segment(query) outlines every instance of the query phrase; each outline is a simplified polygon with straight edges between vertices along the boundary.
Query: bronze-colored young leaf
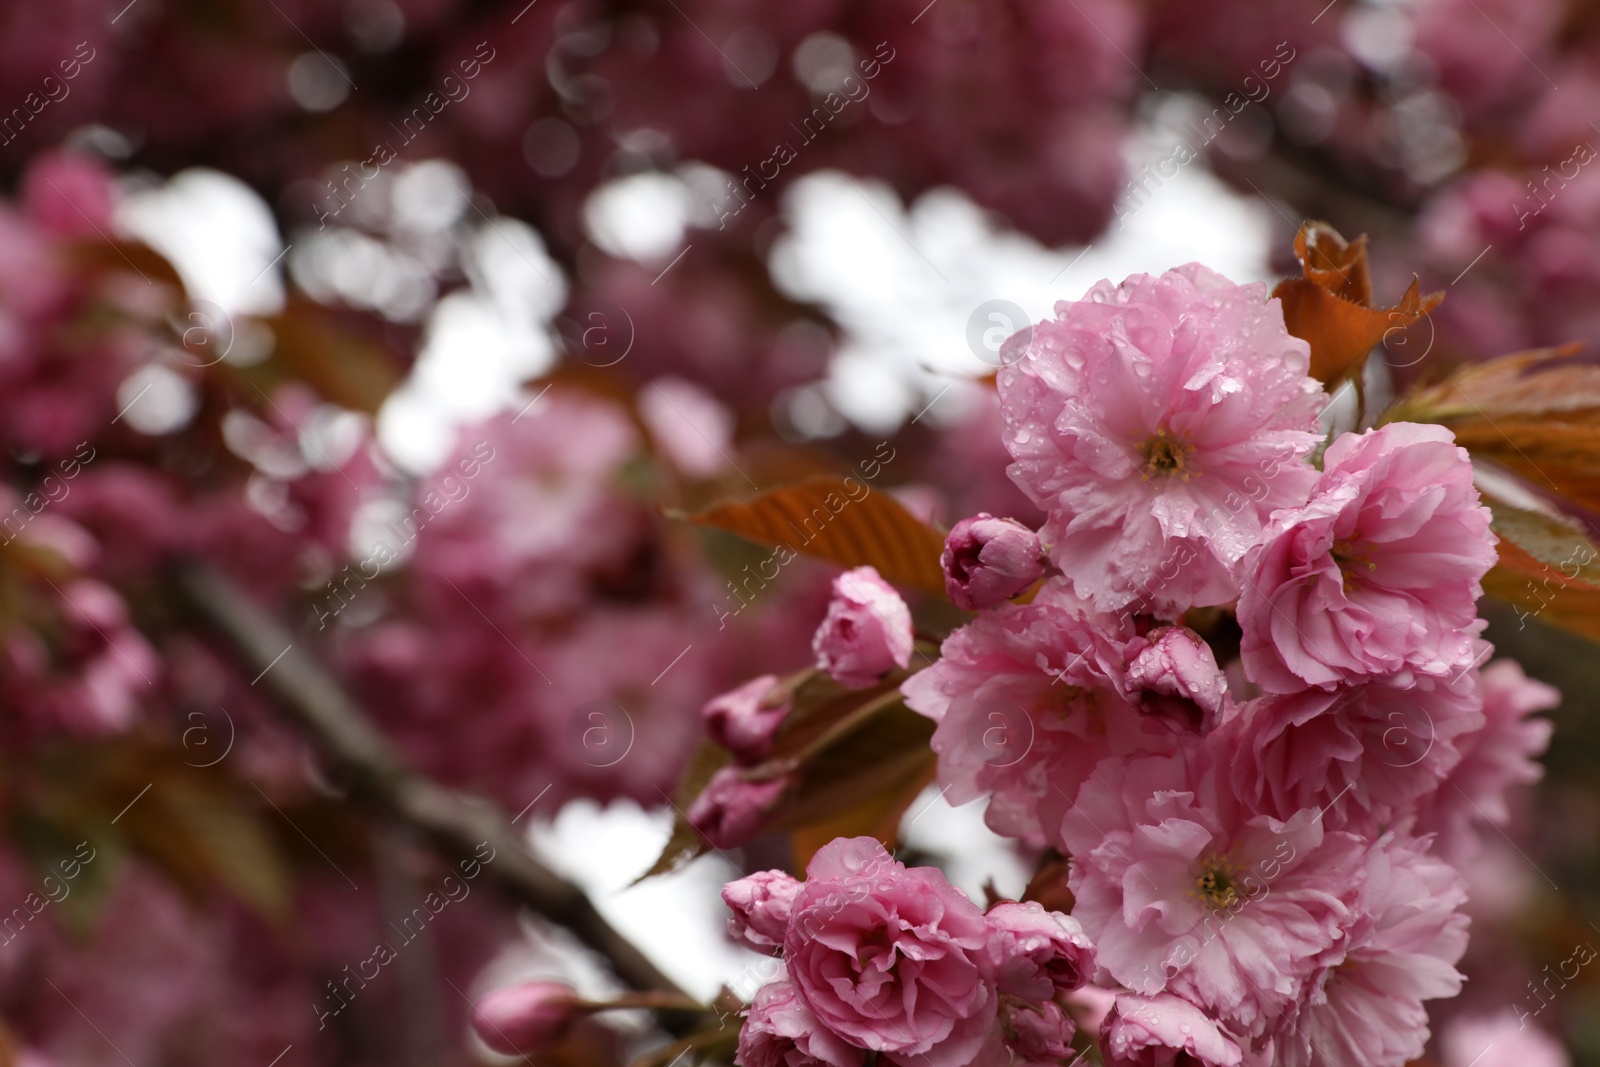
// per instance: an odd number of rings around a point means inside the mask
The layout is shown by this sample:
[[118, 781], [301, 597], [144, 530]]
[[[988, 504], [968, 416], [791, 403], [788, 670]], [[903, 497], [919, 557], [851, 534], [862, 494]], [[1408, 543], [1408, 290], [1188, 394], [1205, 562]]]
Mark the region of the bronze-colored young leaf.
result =
[[749, 501], [723, 504], [686, 517], [691, 523], [723, 529], [763, 544], [786, 547], [790, 552], [814, 555], [846, 567], [873, 565], [887, 581], [943, 596], [944, 584], [939, 559], [944, 537], [930, 525], [914, 516], [890, 495], [855, 479], [822, 477], [768, 491]]
[[1600, 367], [1571, 359], [1578, 346], [1571, 345], [1518, 353], [1459, 369], [1442, 381], [1414, 391], [1385, 414], [1385, 421], [1435, 422], [1451, 427], [1459, 443], [1479, 459], [1491, 459], [1542, 489], [1549, 489], [1588, 509], [1600, 511]]
[[897, 702], [886, 707], [808, 759], [799, 770], [797, 788], [775, 817], [772, 828], [794, 830], [831, 822], [838, 836], [840, 818], [850, 819], [855, 833], [879, 835], [895, 804], [902, 809], [930, 779], [936, 762], [930, 746], [934, 723]]
[[[753, 781], [788, 775], [792, 784], [767, 818], [762, 833], [790, 831], [802, 866], [816, 848], [837, 836], [871, 835], [892, 842], [901, 814], [934, 773], [934, 757], [929, 746], [934, 723], [906, 708], [897, 690], [904, 673], [900, 672], [869, 690], [846, 691], [821, 675], [808, 675], [795, 687], [795, 703], [768, 759], [744, 772]], [[658, 860], [639, 880], [678, 869], [711, 848], [684, 815], [714, 774], [733, 761], [727, 751], [707, 742], [694, 757], [676, 789], [674, 829]]]
[[1398, 304], [1386, 308], [1374, 307], [1364, 235], [1348, 243], [1327, 223], [1307, 221], [1296, 236], [1295, 249], [1304, 277], [1282, 281], [1272, 294], [1281, 301], [1288, 333], [1307, 341], [1311, 348], [1310, 373], [1329, 387], [1359, 375], [1370, 351], [1386, 338], [1418, 321], [1442, 301], [1443, 293], [1421, 295], [1415, 279]]
[[672, 799], [674, 812], [672, 831], [657, 860], [631, 884], [637, 884], [649, 878], [677, 871], [711, 848], [700, 833], [687, 822], [686, 813], [695, 798], [718, 770], [732, 762], [732, 757], [726, 750], [708, 741], [703, 743], [687, 765], [677, 785]]
[[1498, 563], [1484, 579], [1485, 593], [1513, 605], [1520, 623], [1538, 619], [1600, 641], [1600, 549], [1575, 523], [1506, 503], [1486, 494], [1484, 500], [1493, 513], [1493, 528], [1500, 538]]
[[342, 314], [308, 299], [292, 298], [281, 313], [265, 321], [275, 340], [271, 359], [247, 368], [236, 368], [226, 363], [219, 365], [238, 377], [270, 394], [274, 385], [288, 378], [305, 382], [327, 400], [353, 410], [374, 414], [401, 380], [404, 370], [400, 357], [366, 321]]
[[156, 744], [125, 742], [112, 746], [62, 749], [37, 762], [38, 783], [30, 788], [30, 803], [57, 833], [71, 840], [89, 840], [97, 851], [108, 845], [107, 865], [124, 848], [147, 859], [198, 901], [221, 888], [275, 922], [288, 918], [291, 891], [289, 871], [272, 831], [263, 820], [257, 796], [219, 769], [198, 768], [183, 762], [179, 753]]

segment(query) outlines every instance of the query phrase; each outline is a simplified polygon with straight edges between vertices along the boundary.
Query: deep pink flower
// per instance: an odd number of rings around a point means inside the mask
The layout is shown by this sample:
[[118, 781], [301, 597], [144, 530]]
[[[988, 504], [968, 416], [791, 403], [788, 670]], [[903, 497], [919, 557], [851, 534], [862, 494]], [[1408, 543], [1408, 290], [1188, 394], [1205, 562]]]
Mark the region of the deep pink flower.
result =
[[1543, 766], [1537, 761], [1548, 745], [1553, 728], [1550, 721], [1534, 714], [1557, 707], [1562, 697], [1555, 688], [1528, 677], [1514, 660], [1501, 659], [1489, 664], [1480, 674], [1483, 726], [1454, 740], [1462, 756], [1437, 790], [1425, 799], [1416, 831], [1439, 834], [1438, 850], [1455, 860], [1476, 851], [1477, 834], [1473, 826], [1483, 822], [1504, 827], [1512, 818], [1507, 796], [1515, 786], [1531, 784], [1543, 775]]
[[718, 849], [736, 848], [752, 839], [759, 831], [768, 814], [788, 785], [786, 777], [749, 781], [739, 767], [725, 767], [715, 773], [690, 806], [686, 814], [687, 821]]
[[1094, 951], [1079, 922], [1071, 916], [1047, 910], [1037, 902], [1000, 902], [988, 911], [987, 917], [996, 934], [995, 953], [998, 962], [997, 981], [1000, 992], [1034, 1002], [1049, 1001], [1058, 992], [1068, 992], [1081, 987], [1094, 974]]
[[1458, 741], [1483, 727], [1478, 671], [1469, 669], [1450, 679], [1420, 677], [1408, 688], [1382, 680], [1326, 691], [1314, 688], [1289, 695], [1260, 697], [1226, 727], [1234, 792], [1249, 809], [1284, 819], [1307, 807], [1321, 812], [1328, 829], [1353, 829], [1367, 834], [1412, 812], [1418, 800], [1436, 790], [1461, 759]]
[[721, 897], [732, 913], [728, 927], [730, 935], [753, 948], [764, 951], [776, 950], [783, 944], [794, 899], [801, 887], [801, 883], [786, 873], [774, 869], [755, 873], [726, 884], [721, 891]]
[[1276, 1062], [1286, 1067], [1309, 1067], [1313, 1064], [1358, 1064], [1364, 1067], [1399, 1067], [1421, 1055], [1429, 1034], [1426, 1000], [1456, 996], [1464, 978], [1454, 967], [1466, 949], [1468, 918], [1459, 911], [1467, 896], [1459, 873], [1439, 859], [1426, 854], [1426, 842], [1402, 843], [1387, 835], [1370, 849], [1354, 922], [1307, 990], [1305, 1001], [1295, 1017], [1286, 1020], [1276, 1039]]
[[882, 1059], [902, 1067], [965, 1067], [976, 1062], [987, 1041], [995, 1044], [997, 1001], [991, 953], [992, 930], [983, 913], [933, 868], [907, 868], [892, 859], [876, 839], [838, 839], [819, 850], [808, 865], [806, 883], [794, 899], [784, 953], [788, 971], [803, 1000], [824, 1026], [858, 1047], [877, 1050]]
[[774, 735], [792, 705], [790, 695], [779, 688], [779, 679], [773, 675], [763, 675], [709, 701], [702, 710], [702, 717], [709, 739], [729, 750], [742, 763], [758, 763], [770, 752]]
[[24, 177], [22, 195], [29, 218], [51, 234], [68, 238], [109, 239], [114, 229], [112, 217], [116, 202], [116, 190], [112, 173], [97, 157], [83, 153], [53, 152], [38, 157], [30, 163]]
[[1267, 692], [1290, 693], [1310, 685], [1328, 688], [1373, 676], [1407, 674], [1445, 676], [1473, 661], [1473, 638], [1484, 626], [1475, 613], [1481, 579], [1497, 558], [1487, 509], [1480, 505], [1469, 459], [1445, 427], [1393, 422], [1377, 430], [1341, 436], [1325, 451], [1325, 469], [1308, 504], [1276, 513], [1265, 541], [1245, 560], [1238, 616], [1243, 629], [1242, 656], [1248, 676]]
[[472, 1025], [479, 1038], [492, 1050], [509, 1055], [527, 1055], [549, 1048], [562, 1040], [577, 1015], [577, 995], [570, 986], [558, 982], [534, 981], [495, 990], [478, 1002], [473, 1010]]
[[1030, 587], [1044, 572], [1042, 549], [1038, 534], [1012, 519], [995, 518], [985, 512], [956, 522], [948, 535], [941, 557], [947, 591], [952, 601], [963, 610], [979, 610], [995, 606]]
[[1178, 731], [1207, 734], [1221, 722], [1228, 699], [1227, 680], [1218, 666], [1212, 649], [1197, 633], [1184, 627], [1162, 627], [1129, 642], [1126, 684], [1135, 706], [1142, 713], [1166, 722]]
[[1103, 280], [1082, 301], [1057, 304], [1057, 317], [1016, 336], [1003, 351], [998, 383], [1013, 461], [1007, 473], [1050, 515], [1042, 534], [1051, 558], [1102, 611], [1134, 604], [1171, 618], [1188, 606], [1226, 603], [1238, 594], [1230, 574], [1238, 560], [1261, 539], [1265, 522], [1275, 509], [1301, 504], [1316, 474], [1304, 461], [1319, 439], [1317, 418], [1326, 396], [1308, 373], [1309, 346], [1286, 333], [1280, 306], [1259, 283], [1240, 286], [1196, 263], [1155, 276], [1133, 275], [1119, 287]]
[[860, 1067], [865, 1061], [865, 1051], [850, 1045], [821, 1024], [807, 1007], [796, 986], [789, 981], [776, 981], [763, 986], [756, 995], [741, 1029], [735, 1064], [739, 1067]]
[[826, 616], [812, 640], [818, 667], [840, 684], [850, 688], [868, 688], [896, 667], [907, 667], [914, 644], [910, 611], [898, 593], [869, 565], [844, 572], [835, 579], [832, 598]]
[[1036, 1004], [1011, 1002], [1003, 1009], [1006, 1046], [1015, 1054], [1014, 1067], [1053, 1067], [1073, 1056], [1071, 1042], [1077, 1030], [1076, 1021], [1052, 1000]]
[[1285, 821], [1256, 814], [1234, 802], [1215, 764], [1226, 752], [1202, 752], [1170, 756], [1106, 759], [1085, 784], [1062, 824], [1062, 843], [1073, 859], [1068, 883], [1077, 900], [1073, 912], [1095, 945], [1102, 974], [1144, 997], [1167, 991], [1191, 1001], [1235, 1035], [1260, 1036], [1295, 1002], [1320, 957], [1339, 941], [1350, 922], [1367, 844], [1356, 835], [1326, 831], [1314, 810], [1304, 810]]
[[1042, 842], [1055, 836], [1062, 815], [1100, 759], [1111, 754], [1170, 750], [1175, 738], [1170, 729], [1140, 717], [1122, 696], [1123, 648], [1133, 635], [1131, 626], [1113, 617], [1089, 613], [1061, 579], [1051, 579], [1028, 604], [1003, 604], [953, 632], [943, 643], [941, 659], [901, 685], [908, 706], [938, 723], [931, 745], [938, 756], [938, 777], [951, 803], [961, 804], [990, 794], [985, 821], [998, 832]]
[[1189, 1001], [1169, 993], [1159, 993], [1149, 997], [1127, 994], [1118, 996], [1113, 1009], [1104, 1019], [1101, 1029], [1101, 1047], [1107, 1067], [1236, 1067], [1243, 1059], [1242, 1049], [1208, 1015]]

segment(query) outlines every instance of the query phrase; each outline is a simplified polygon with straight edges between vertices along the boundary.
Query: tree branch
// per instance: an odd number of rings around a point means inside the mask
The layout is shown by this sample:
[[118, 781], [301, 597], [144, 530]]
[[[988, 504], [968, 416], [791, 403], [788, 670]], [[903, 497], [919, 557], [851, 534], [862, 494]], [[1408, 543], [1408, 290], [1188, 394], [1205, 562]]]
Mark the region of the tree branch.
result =
[[256, 676], [278, 705], [311, 733], [326, 756], [334, 762], [348, 784], [424, 833], [440, 851], [467, 858], [484, 841], [495, 850], [495, 862], [484, 867], [506, 891], [539, 914], [571, 931], [584, 944], [608, 960], [617, 977], [636, 990], [684, 995], [681, 989], [657, 969], [641, 951], [609, 925], [580, 888], [544, 866], [528, 851], [503, 814], [486, 802], [446, 789], [415, 771], [315, 659], [294, 646], [291, 635], [224, 576], [207, 566], [189, 565], [179, 569], [174, 579], [188, 605], [229, 645], [248, 675]]

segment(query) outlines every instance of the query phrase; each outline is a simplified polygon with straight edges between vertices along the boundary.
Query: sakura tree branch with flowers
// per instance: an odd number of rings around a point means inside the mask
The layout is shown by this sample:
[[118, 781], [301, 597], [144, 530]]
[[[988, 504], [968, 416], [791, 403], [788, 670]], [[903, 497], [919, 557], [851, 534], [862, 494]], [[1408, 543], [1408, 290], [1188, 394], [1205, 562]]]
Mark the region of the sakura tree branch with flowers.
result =
[[805, 824], [828, 791], [814, 787], [817, 731], [845, 734], [895, 702], [933, 724], [931, 774], [951, 804], [984, 800], [987, 825], [1042, 861], [1025, 900], [975, 903], [934, 869], [906, 866], [873, 837], [838, 838], [814, 851], [799, 879], [780, 869], [753, 873], [724, 887], [733, 937], [785, 965], [745, 1009], [734, 1062], [742, 1067], [1039, 1065], [1093, 1058], [1119, 1065], [1400, 1067], [1424, 1053], [1431, 1006], [1460, 992], [1469, 924], [1463, 874], [1482, 827], [1504, 821], [1509, 788], [1535, 778], [1548, 729], [1529, 715], [1556, 702], [1555, 693], [1494, 656], [1476, 607], [1498, 549], [1469, 455], [1444, 424], [1404, 421], [1336, 427], [1328, 388], [1310, 373], [1331, 342], [1297, 314], [1293, 333], [1278, 298], [1195, 264], [1098, 286], [1010, 340], [996, 379], [1010, 478], [1045, 514], [1040, 529], [985, 513], [955, 523], [940, 559], [950, 606], [930, 610], [925, 592], [905, 597], [866, 561], [841, 576], [815, 640], [815, 666], [796, 683], [761, 677], [706, 706], [715, 764], [685, 827], [725, 849]]

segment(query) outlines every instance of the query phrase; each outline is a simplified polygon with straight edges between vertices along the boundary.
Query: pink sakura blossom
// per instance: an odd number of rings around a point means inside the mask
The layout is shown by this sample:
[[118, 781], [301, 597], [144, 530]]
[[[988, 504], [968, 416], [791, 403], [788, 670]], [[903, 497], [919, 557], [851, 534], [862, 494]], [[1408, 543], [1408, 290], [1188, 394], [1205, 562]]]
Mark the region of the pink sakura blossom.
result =
[[966, 1067], [978, 1060], [987, 1043], [996, 1044], [997, 995], [991, 944], [994, 932], [982, 912], [932, 868], [907, 868], [893, 860], [874, 838], [839, 839], [820, 849], [808, 865], [805, 885], [794, 898], [784, 954], [789, 974], [805, 1004], [824, 1026], [857, 1047], [879, 1051], [880, 1058], [901, 1067]]
[[1421, 799], [1437, 790], [1461, 759], [1458, 742], [1483, 728], [1477, 670], [1467, 670], [1448, 680], [1421, 676], [1408, 688], [1382, 679], [1329, 691], [1314, 688], [1290, 695], [1258, 698], [1226, 729], [1233, 788], [1243, 804], [1251, 810], [1285, 820], [1301, 809], [1317, 809], [1330, 829], [1353, 829], [1367, 834], [1412, 812]]
[[570, 986], [558, 982], [534, 981], [494, 990], [478, 1002], [474, 1009], [472, 1025], [479, 1038], [492, 1050], [507, 1055], [528, 1055], [560, 1043], [577, 1016], [577, 994]]
[[1324, 471], [1308, 503], [1276, 513], [1264, 542], [1245, 561], [1238, 615], [1243, 631], [1242, 655], [1247, 674], [1267, 692], [1288, 693], [1310, 686], [1328, 688], [1374, 676], [1448, 675], [1473, 662], [1473, 637], [1484, 627], [1475, 610], [1482, 578], [1496, 558], [1487, 509], [1480, 505], [1468, 456], [1445, 427], [1394, 422], [1379, 429], [1340, 437], [1326, 450]]
[[1168, 723], [1175, 730], [1206, 734], [1221, 722], [1228, 703], [1227, 680], [1218, 666], [1212, 649], [1197, 633], [1184, 627], [1163, 627], [1129, 641], [1126, 685], [1139, 712]]
[[1169, 993], [1159, 993], [1149, 997], [1130, 994], [1117, 995], [1114, 1007], [1101, 1024], [1100, 1042], [1108, 1067], [1236, 1067], [1244, 1058], [1240, 1047], [1204, 1012], [1189, 1001]]
[[894, 668], [908, 666], [914, 642], [909, 609], [896, 591], [870, 566], [862, 566], [837, 576], [827, 614], [812, 640], [818, 668], [847, 688], [869, 688]]
[[730, 751], [740, 762], [751, 763], [760, 761], [770, 752], [774, 735], [793, 703], [789, 693], [780, 687], [779, 680], [775, 675], [763, 675], [707, 702], [702, 711], [702, 718], [710, 739]]
[[846, 1063], [846, 1057], [831, 1045], [805, 1047], [797, 1034], [837, 1038], [851, 1049], [848, 1063], [861, 1063], [859, 1050], [872, 1050], [895, 1067], [1005, 1067], [1008, 1047], [1026, 1062], [1046, 1063], [1065, 1055], [1075, 1024], [1054, 1002], [1056, 995], [1080, 988], [1094, 968], [1093, 949], [1075, 919], [1032, 903], [1000, 902], [986, 915], [933, 868], [904, 868], [873, 838], [836, 839], [815, 854], [803, 883], [773, 870], [728, 883], [722, 894], [734, 916], [729, 930], [760, 950], [781, 942], [789, 980], [767, 986], [757, 998], [741, 1039], [739, 1063], [797, 1065]]
[[758, 950], [767, 951], [779, 948], [783, 943], [788, 926], [793, 902], [803, 884], [782, 871], [770, 870], [755, 873], [726, 884], [720, 895], [732, 913], [729, 923], [729, 935]]
[[1317, 475], [1304, 460], [1319, 440], [1317, 418], [1326, 396], [1308, 372], [1309, 346], [1286, 333], [1279, 305], [1259, 283], [1240, 286], [1196, 263], [1157, 276], [1133, 275], [1118, 287], [1103, 280], [1082, 301], [1058, 303], [1056, 316], [1012, 338], [1003, 352], [998, 382], [1012, 463], [1007, 472], [1049, 516], [1042, 533], [1052, 560], [1099, 610], [1114, 610], [1132, 603], [1170, 618], [1189, 606], [1223, 604], [1238, 595], [1231, 573], [1241, 557], [1259, 542], [1272, 511], [1300, 504]]
[[1167, 991], [1191, 1002], [1240, 1040], [1262, 1037], [1299, 995], [1320, 959], [1340, 941], [1353, 918], [1366, 844], [1353, 834], [1326, 831], [1316, 813], [1305, 809], [1286, 821], [1258, 815], [1234, 802], [1214, 764], [1217, 753], [1108, 759], [1091, 775], [1062, 824], [1062, 845], [1074, 857], [1068, 883], [1076, 898], [1074, 913], [1097, 948], [1102, 984], [1110, 979], [1145, 997]]
[[113, 174], [97, 157], [83, 153], [53, 152], [36, 157], [29, 166], [23, 182], [22, 196], [25, 210], [32, 221], [55, 236], [71, 238], [108, 238], [115, 228], [112, 219], [117, 200]]
[[1072, 917], [1048, 911], [1038, 902], [999, 902], [986, 914], [998, 941], [995, 953], [1001, 964], [996, 976], [1000, 992], [1036, 1003], [1049, 1000], [1058, 992], [1069, 992], [1084, 985], [1094, 972], [1094, 951], [1079, 922]]
[[786, 981], [776, 981], [763, 986], [756, 995], [741, 1029], [735, 1064], [739, 1067], [861, 1067], [866, 1057], [865, 1050], [851, 1045], [833, 1033], [812, 1014], [794, 983]]
[[1053, 1001], [1030, 1003], [1012, 1001], [1004, 1005], [1002, 1012], [1004, 1023], [1004, 1043], [1013, 1053], [1012, 1067], [1054, 1067], [1073, 1056], [1071, 1042], [1077, 1030], [1076, 1021]]
[[949, 534], [941, 558], [947, 590], [952, 601], [963, 610], [977, 610], [992, 607], [1025, 590], [1042, 576], [1044, 569], [1041, 545], [1037, 534], [1014, 520], [995, 518], [985, 512], [956, 522]]
[[1423, 801], [1416, 830], [1440, 835], [1439, 849], [1454, 860], [1476, 852], [1477, 836], [1474, 826], [1483, 822], [1503, 827], [1511, 821], [1509, 796], [1515, 787], [1530, 784], [1542, 778], [1543, 766], [1537, 761], [1548, 745], [1554, 727], [1548, 719], [1535, 717], [1535, 713], [1555, 708], [1562, 698], [1558, 690], [1527, 676], [1514, 660], [1501, 659], [1489, 664], [1480, 675], [1483, 726], [1456, 739], [1461, 757], [1439, 788]]
[[1372, 846], [1367, 857], [1356, 918], [1310, 984], [1296, 1017], [1286, 1021], [1275, 1042], [1277, 1062], [1285, 1067], [1303, 1067], [1326, 1063], [1372, 1067], [1399, 1067], [1421, 1056], [1429, 1034], [1426, 1000], [1456, 996], [1464, 979], [1455, 967], [1466, 948], [1468, 919], [1460, 910], [1467, 896], [1460, 875], [1445, 862], [1426, 853], [1427, 841], [1402, 843], [1387, 835]]
[[1491, 1016], [1458, 1018], [1445, 1025], [1440, 1034], [1440, 1059], [1446, 1067], [1570, 1067], [1570, 1057], [1561, 1043], [1543, 1030], [1519, 1018], [1515, 1010], [1507, 1009]]
[[789, 784], [785, 777], [751, 780], [737, 767], [725, 767], [715, 773], [691, 804], [685, 814], [687, 821], [717, 849], [735, 848], [753, 839]]
[[664, 376], [653, 380], [639, 392], [638, 409], [656, 447], [677, 470], [694, 477], [709, 478], [728, 470], [732, 463], [729, 455], [736, 421], [733, 413], [713, 396], [694, 383], [674, 376]]
[[939, 660], [901, 685], [908, 706], [938, 723], [931, 744], [938, 757], [938, 775], [951, 803], [960, 804], [989, 795], [985, 819], [997, 832], [1041, 842], [1055, 836], [1062, 814], [1102, 757], [1141, 751], [1167, 751], [1174, 744], [1172, 731], [1135, 713], [1122, 693], [1123, 647], [1134, 634], [1120, 620], [1092, 614], [1070, 591], [1064, 578], [1048, 581], [1029, 604], [1003, 604], [953, 632], [944, 642]]
[[457, 449], [430, 484], [421, 488], [410, 512], [388, 525], [397, 552], [416, 540], [414, 569], [438, 600], [467, 598], [499, 609], [491, 613], [503, 627], [507, 620], [550, 618], [583, 606], [595, 586], [634, 581], [626, 572], [633, 554], [651, 527], [648, 513], [617, 490], [622, 466], [642, 449], [640, 437], [621, 407], [574, 389], [554, 387], [519, 415], [506, 415], [465, 431]]

